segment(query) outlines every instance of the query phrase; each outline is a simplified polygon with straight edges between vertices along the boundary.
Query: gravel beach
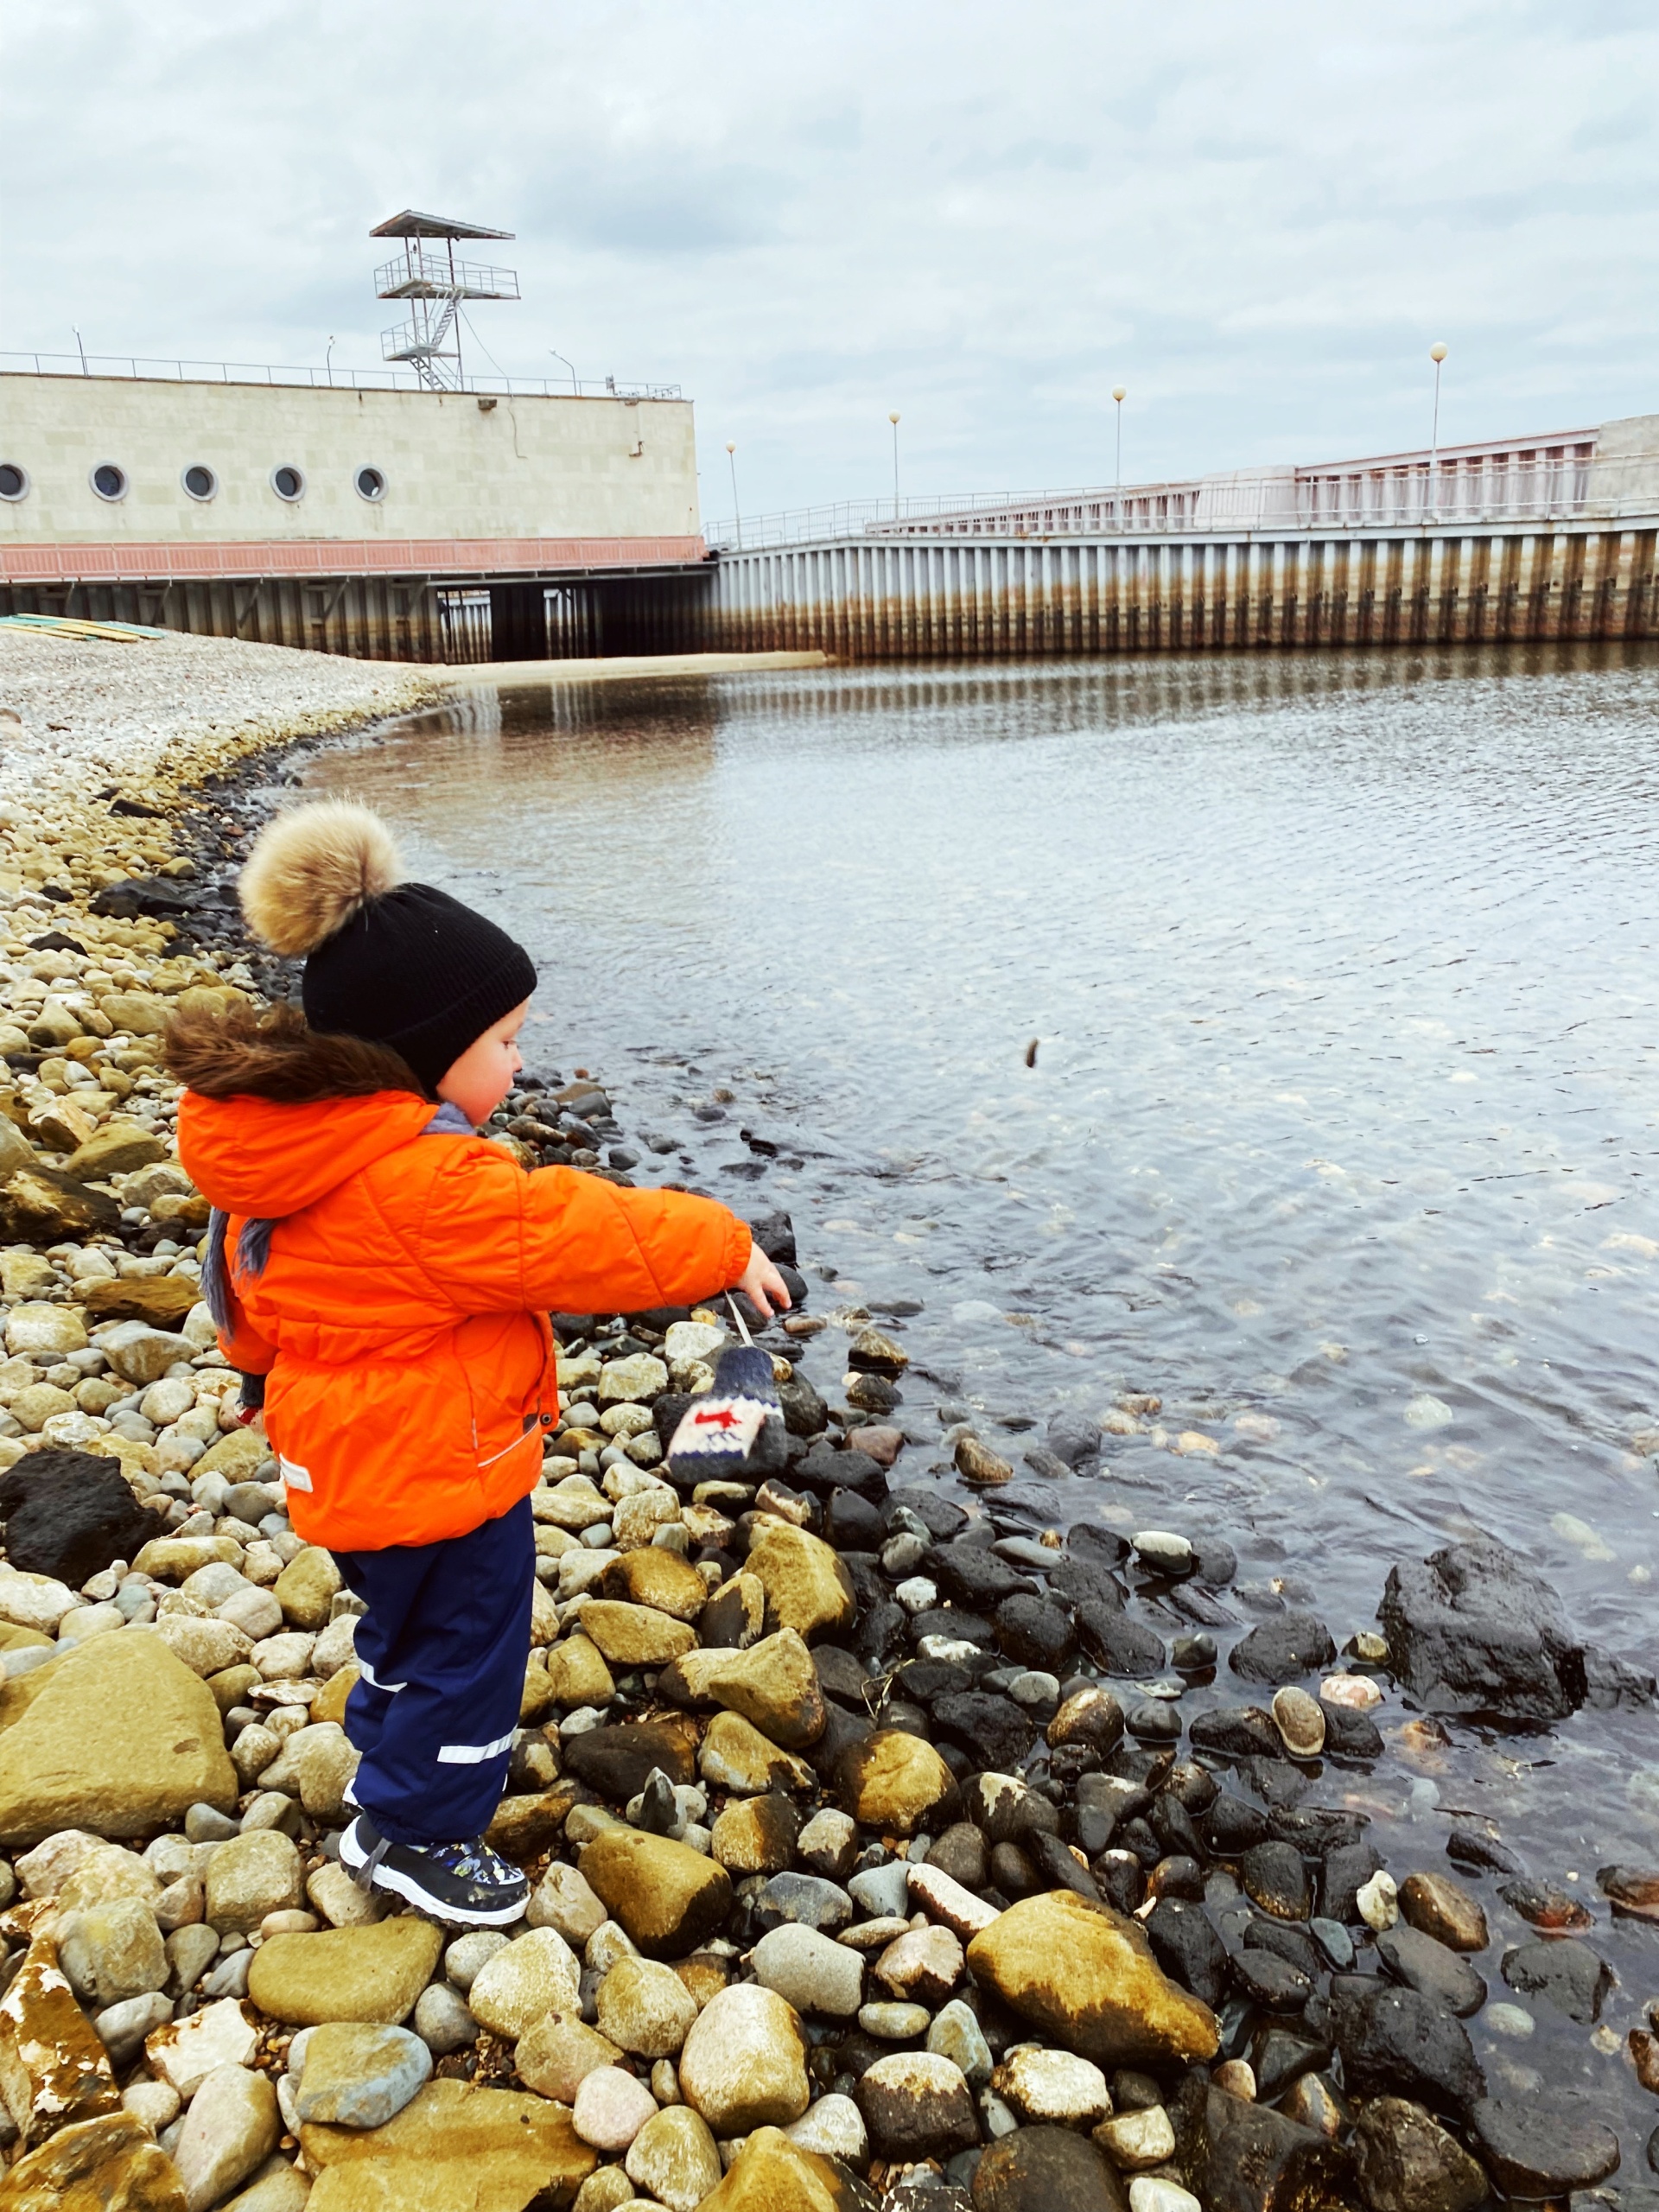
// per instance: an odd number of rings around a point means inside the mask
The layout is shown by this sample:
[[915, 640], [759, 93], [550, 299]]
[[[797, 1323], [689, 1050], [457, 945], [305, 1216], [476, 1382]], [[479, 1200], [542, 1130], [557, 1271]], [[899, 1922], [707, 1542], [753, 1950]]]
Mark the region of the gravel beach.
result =
[[[1376, 1624], [1330, 1622], [1297, 1595], [1249, 1618], [1224, 1534], [1189, 1520], [1122, 1536], [1066, 1509], [1110, 1439], [1158, 1421], [1155, 1395], [1053, 1424], [1027, 1459], [1053, 1482], [1052, 1523], [1035, 1531], [997, 1512], [1004, 1441], [960, 1424], [940, 1465], [906, 1422], [905, 1311], [822, 1310], [786, 1215], [756, 1215], [754, 1234], [790, 1275], [797, 1310], [766, 1329], [779, 1402], [750, 1461], [722, 1481], [694, 1480], [668, 1446], [734, 1332], [728, 1306], [557, 1317], [563, 1412], [534, 1496], [539, 1586], [510, 1783], [490, 1838], [533, 1877], [524, 1922], [500, 1933], [443, 1931], [359, 1893], [337, 1858], [355, 1758], [340, 1724], [353, 1680], [353, 1605], [329, 1555], [294, 1535], [264, 1436], [243, 1425], [198, 1287], [206, 1206], [177, 1165], [162, 1035], [171, 1008], [282, 984], [244, 941], [227, 887], [266, 799], [276, 748], [425, 702], [433, 675], [202, 639], [75, 644], [1, 632], [0, 910], [0, 2207], [331, 2212], [887, 2206], [976, 2212], [1469, 2212], [1496, 2199], [1650, 2207], [1641, 2142], [1573, 2072], [1533, 2063], [1553, 2034], [1659, 2093], [1659, 2039], [1603, 1955], [1611, 1923], [1659, 1921], [1659, 1866], [1529, 1869], [1485, 1821], [1454, 1827], [1445, 1864], [1381, 1863], [1366, 1777], [1472, 1718], [1521, 1745], [1589, 1705], [1649, 1709], [1653, 1680], [1583, 1642], [1548, 1586], [1499, 1544], [1474, 1541], [1395, 1567]], [[489, 1132], [531, 1172], [643, 1173], [649, 1147], [597, 1074], [514, 1092]]]

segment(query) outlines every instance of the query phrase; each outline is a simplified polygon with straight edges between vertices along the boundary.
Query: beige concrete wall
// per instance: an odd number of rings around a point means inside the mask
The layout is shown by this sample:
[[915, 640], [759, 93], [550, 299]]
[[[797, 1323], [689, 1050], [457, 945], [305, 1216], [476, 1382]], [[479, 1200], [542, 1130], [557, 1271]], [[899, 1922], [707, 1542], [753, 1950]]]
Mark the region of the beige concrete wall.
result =
[[[689, 402], [505, 396], [487, 408], [474, 395], [331, 389], [0, 374], [0, 460], [22, 466], [31, 481], [25, 499], [0, 502], [0, 538], [29, 543], [71, 542], [696, 535], [699, 526], [692, 407]], [[125, 471], [130, 486], [124, 499], [108, 503], [91, 489], [90, 472], [107, 461]], [[290, 505], [270, 489], [270, 471], [286, 463], [304, 472], [305, 496]], [[182, 471], [205, 463], [219, 480], [216, 496], [199, 503], [181, 488]], [[385, 497], [370, 503], [354, 490], [355, 473], [365, 464], [383, 472]]]

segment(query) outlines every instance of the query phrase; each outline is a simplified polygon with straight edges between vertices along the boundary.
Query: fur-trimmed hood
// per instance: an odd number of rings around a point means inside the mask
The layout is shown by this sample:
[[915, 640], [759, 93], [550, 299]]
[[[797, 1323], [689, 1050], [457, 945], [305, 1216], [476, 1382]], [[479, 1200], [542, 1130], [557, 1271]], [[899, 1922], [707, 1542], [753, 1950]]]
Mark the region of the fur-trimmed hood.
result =
[[423, 1100], [430, 1096], [401, 1056], [390, 1047], [349, 1036], [314, 1031], [297, 1006], [280, 1001], [264, 1009], [235, 1004], [223, 1013], [200, 1011], [175, 1013], [163, 1039], [166, 1066], [188, 1089], [206, 1098], [257, 1097], [280, 1105], [298, 1105], [391, 1092], [409, 1092]]

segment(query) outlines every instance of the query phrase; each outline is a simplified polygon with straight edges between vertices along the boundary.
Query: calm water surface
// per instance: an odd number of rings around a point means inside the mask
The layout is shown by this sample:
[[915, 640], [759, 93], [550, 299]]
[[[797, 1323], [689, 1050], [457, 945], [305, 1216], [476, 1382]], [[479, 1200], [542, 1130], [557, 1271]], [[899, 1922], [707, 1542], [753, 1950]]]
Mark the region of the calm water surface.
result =
[[[1058, 1484], [1027, 1475], [1002, 1501], [1035, 1525], [1100, 1515], [1119, 1526], [1212, 1524], [1237, 1545], [1243, 1580], [1315, 1599], [1338, 1640], [1370, 1622], [1390, 1561], [1479, 1529], [1521, 1547], [1595, 1639], [1652, 1669], [1659, 1494], [1659, 655], [1604, 648], [825, 671], [479, 692], [313, 763], [311, 780], [363, 795], [397, 823], [417, 869], [493, 912], [531, 945], [543, 974], [528, 1040], [532, 1067], [603, 1073], [626, 1127], [684, 1139], [698, 1180], [742, 1207], [788, 1206], [806, 1264], [834, 1280], [823, 1302], [919, 1300], [903, 1418], [930, 1435], [963, 1409], [1015, 1462], [1057, 1412], [1097, 1417], [1125, 1390], [1163, 1397], [1159, 1435], [1109, 1440], [1102, 1477]], [[1541, 1872], [1581, 1874], [1616, 1855], [1659, 1860], [1659, 1720], [1586, 1715], [1548, 1738], [1456, 1732], [1449, 1751], [1403, 1751], [1359, 1794], [1400, 1834], [1390, 1864], [1439, 1864], [1449, 1810], [1489, 1812]], [[1624, 2060], [1546, 2024], [1529, 2044], [1503, 2044], [1474, 2025], [1489, 2067], [1581, 2068], [1600, 2101], [1652, 2123]], [[1619, 2024], [1659, 1987], [1659, 1933], [1603, 1929], [1624, 1984], [1607, 2017]], [[721, 1122], [695, 1118], [720, 1086], [735, 1094]], [[683, 1160], [651, 1158], [641, 1179], [687, 1173]]]

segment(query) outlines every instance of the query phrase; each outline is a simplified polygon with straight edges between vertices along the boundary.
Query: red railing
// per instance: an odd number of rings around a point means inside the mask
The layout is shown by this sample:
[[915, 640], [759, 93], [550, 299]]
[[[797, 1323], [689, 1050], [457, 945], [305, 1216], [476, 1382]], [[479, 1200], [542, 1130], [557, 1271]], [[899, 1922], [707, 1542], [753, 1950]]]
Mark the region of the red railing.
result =
[[333, 540], [119, 542], [42, 544], [0, 542], [0, 580], [10, 583], [243, 580], [372, 575], [472, 576], [518, 572], [578, 571], [687, 565], [704, 561], [708, 550], [701, 536], [652, 537], [518, 538], [471, 540]]

